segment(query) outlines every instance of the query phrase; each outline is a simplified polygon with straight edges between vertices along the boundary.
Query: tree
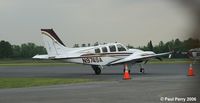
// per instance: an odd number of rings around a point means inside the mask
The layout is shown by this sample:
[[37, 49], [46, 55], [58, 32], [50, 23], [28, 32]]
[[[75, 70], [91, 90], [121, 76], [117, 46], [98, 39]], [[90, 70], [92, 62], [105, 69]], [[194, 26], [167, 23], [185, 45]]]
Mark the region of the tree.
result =
[[17, 45], [12, 45], [8, 42], [3, 40], [1, 41], [0, 42], [0, 58], [30, 58], [37, 54], [45, 54], [47, 53], [45, 48], [42, 46], [38, 46], [33, 43], [22, 44], [21, 46]]
[[199, 39], [197, 39], [189, 38], [189, 39], [184, 41], [184, 47], [188, 50], [192, 49], [193, 48], [199, 48], [200, 47], [200, 43]]
[[46, 51], [44, 47], [35, 45], [34, 43], [29, 43], [25, 44], [22, 44], [21, 47], [21, 57], [24, 58], [30, 58], [37, 54], [46, 54]]
[[2, 40], [1, 42], [0, 40], [0, 58], [10, 58], [12, 55], [12, 47], [10, 43], [6, 41]]
[[22, 44], [21, 47], [21, 57], [24, 58], [28, 58], [30, 55], [30, 51], [31, 51], [28, 46], [27, 44]]
[[46, 49], [42, 46], [36, 46], [33, 54], [35, 55], [36, 54], [47, 54], [47, 53]]
[[147, 45], [148, 50], [153, 51], [153, 47], [151, 39], [150, 41]]
[[18, 45], [12, 45], [12, 49], [13, 53], [12, 57], [15, 58], [20, 58], [21, 56], [21, 47]]
[[170, 40], [172, 41], [169, 41], [165, 44], [163, 50], [165, 51], [163, 52], [167, 52], [171, 50], [169, 49], [174, 49], [175, 48], [174, 44], [174, 40]]
[[158, 47], [159, 47], [158, 51], [159, 49], [159, 52], [165, 52], [164, 49], [164, 45], [165, 45], [163, 41], [160, 41]]

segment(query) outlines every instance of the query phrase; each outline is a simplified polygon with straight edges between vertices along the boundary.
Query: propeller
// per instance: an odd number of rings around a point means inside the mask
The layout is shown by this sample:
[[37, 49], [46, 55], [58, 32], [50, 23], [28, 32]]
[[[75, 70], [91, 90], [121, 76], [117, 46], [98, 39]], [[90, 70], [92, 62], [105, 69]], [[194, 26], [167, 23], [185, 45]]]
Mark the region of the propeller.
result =
[[168, 58], [171, 59], [172, 53], [171, 55], [170, 53]]

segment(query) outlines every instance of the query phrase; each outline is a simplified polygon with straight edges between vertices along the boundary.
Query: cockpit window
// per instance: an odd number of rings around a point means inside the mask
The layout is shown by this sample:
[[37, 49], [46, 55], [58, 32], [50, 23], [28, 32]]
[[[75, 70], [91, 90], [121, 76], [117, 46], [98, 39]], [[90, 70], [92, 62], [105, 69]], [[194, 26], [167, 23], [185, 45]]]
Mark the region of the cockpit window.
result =
[[102, 47], [102, 51], [104, 52], [108, 52], [107, 47]]
[[123, 47], [123, 46], [119, 44], [117, 45], [118, 51], [126, 51], [125, 47]]
[[116, 48], [115, 45], [111, 45], [110, 47], [109, 45], [110, 52], [116, 52]]
[[95, 48], [95, 53], [100, 53], [100, 49], [98, 47], [96, 50]]

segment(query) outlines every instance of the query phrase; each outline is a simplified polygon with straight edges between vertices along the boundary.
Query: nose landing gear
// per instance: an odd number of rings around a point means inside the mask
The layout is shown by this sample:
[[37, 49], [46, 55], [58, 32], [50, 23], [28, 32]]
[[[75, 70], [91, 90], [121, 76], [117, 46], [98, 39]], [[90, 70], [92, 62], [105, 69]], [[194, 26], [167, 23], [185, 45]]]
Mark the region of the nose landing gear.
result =
[[144, 68], [140, 68], [140, 72], [142, 73], [146, 73], [144, 71]]
[[145, 71], [141, 63], [140, 65], [140, 73], [145, 73]]

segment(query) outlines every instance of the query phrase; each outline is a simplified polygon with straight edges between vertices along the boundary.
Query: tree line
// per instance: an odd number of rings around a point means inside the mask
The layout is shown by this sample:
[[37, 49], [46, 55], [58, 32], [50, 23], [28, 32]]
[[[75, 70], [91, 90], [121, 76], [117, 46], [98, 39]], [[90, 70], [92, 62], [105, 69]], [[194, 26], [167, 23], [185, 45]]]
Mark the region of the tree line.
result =
[[26, 43], [19, 45], [12, 45], [7, 41], [2, 40], [1, 42], [0, 40], [0, 58], [14, 58], [18, 59], [25, 58], [30, 58], [37, 54], [46, 54], [46, 51], [44, 47], [42, 46], [37, 46], [36, 44], [32, 43]]
[[175, 52], [180, 52], [187, 51], [194, 48], [200, 48], [200, 40], [198, 39], [189, 38], [189, 39], [182, 41], [181, 41], [178, 39], [172, 40], [165, 43], [162, 41], [160, 41], [158, 45], [153, 46], [153, 45], [152, 41], [149, 41], [147, 45], [148, 46], [139, 47], [137, 48], [144, 50], [148, 50], [156, 52], [156, 53], [165, 52], [172, 50], [177, 51]]
[[[147, 51], [155, 51], [153, 52], [158, 53], [167, 52], [172, 50], [176, 51], [176, 55], [175, 57], [179, 58], [183, 58], [187, 56], [181, 55], [181, 52], [191, 50], [189, 49], [196, 48], [200, 48], [200, 40], [198, 39], [189, 38], [189, 39], [182, 41], [178, 39], [172, 40], [165, 43], [162, 41], [158, 42], [160, 43], [156, 45], [153, 45], [152, 41], [150, 40], [147, 44], [146, 46], [138, 47], [134, 47], [131, 45], [127, 45], [127, 48], [135, 48]], [[26, 58], [30, 58], [37, 54], [45, 54], [47, 53], [45, 48], [43, 46], [39, 46], [33, 43], [26, 43], [19, 45], [13, 45], [11, 44], [7, 41], [1, 40], [0, 43], [0, 58], [17, 58], [21, 59]], [[78, 45], [80, 44], [74, 44], [73, 48], [80, 47], [86, 47], [99, 45], [101, 43], [95, 42], [94, 44], [88, 43], [89, 44], [84, 44]], [[105, 44], [107, 43], [102, 43]]]
[[158, 45], [153, 46], [153, 44], [151, 40], [148, 42], [146, 46], [140, 47], [136, 47], [139, 49], [147, 51], [154, 51], [156, 53], [161, 53], [165, 52], [174, 51], [174, 54], [173, 54], [175, 58], [187, 58], [187, 55], [183, 55], [183, 52], [186, 52], [190, 50], [191, 49], [196, 48], [200, 48], [200, 40], [198, 39], [189, 38], [189, 39], [181, 41], [178, 39], [172, 40], [165, 43], [162, 41], [160, 41]]

